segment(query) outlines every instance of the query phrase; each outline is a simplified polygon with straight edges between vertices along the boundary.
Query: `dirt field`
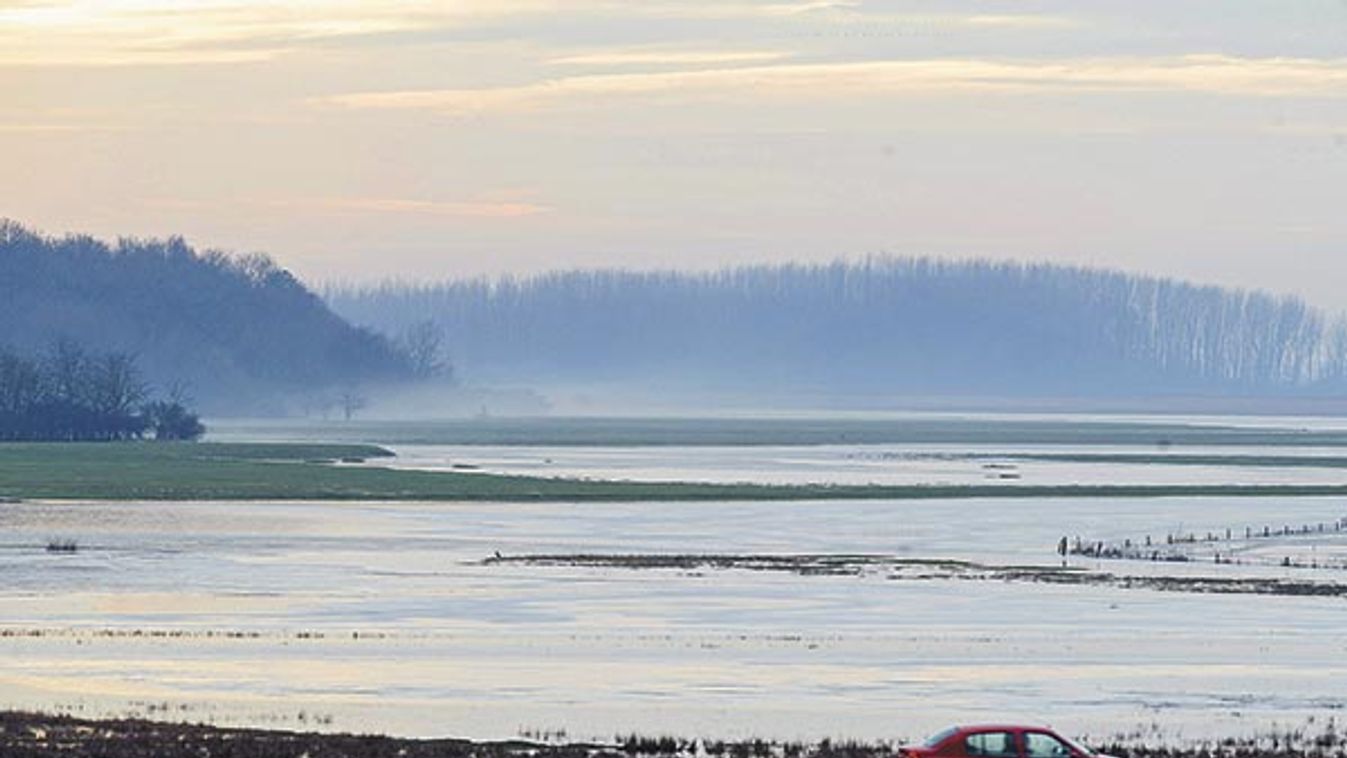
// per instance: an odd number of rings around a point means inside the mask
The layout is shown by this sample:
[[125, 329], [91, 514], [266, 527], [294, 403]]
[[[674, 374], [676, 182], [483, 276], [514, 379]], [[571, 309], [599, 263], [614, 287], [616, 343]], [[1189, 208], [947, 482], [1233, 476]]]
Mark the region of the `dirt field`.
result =
[[[713, 758], [894, 758], [898, 746], [886, 743], [821, 742], [809, 744], [750, 741], [725, 743], [662, 737], [615, 738], [611, 744], [550, 744], [523, 740], [486, 742], [452, 739], [416, 740], [378, 736], [229, 728], [132, 720], [89, 720], [21, 712], [0, 712], [0, 754], [8, 758], [28, 758], [38, 756], [85, 756], [101, 758], [395, 758], [449, 757], [454, 758], [659, 758], [697, 756]], [[1342, 758], [1347, 755], [1347, 743], [1332, 721], [1322, 725], [1310, 724], [1252, 738], [1181, 744], [1169, 743], [1158, 735], [1118, 735], [1097, 750], [1122, 758]]]

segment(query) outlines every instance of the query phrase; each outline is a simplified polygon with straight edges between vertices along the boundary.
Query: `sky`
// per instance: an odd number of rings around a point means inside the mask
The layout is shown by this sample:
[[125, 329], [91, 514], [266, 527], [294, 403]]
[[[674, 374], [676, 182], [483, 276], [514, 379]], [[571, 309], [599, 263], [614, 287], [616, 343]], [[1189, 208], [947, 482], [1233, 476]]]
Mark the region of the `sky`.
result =
[[878, 254], [1044, 261], [1108, 267], [1302, 295], [1329, 309], [1347, 305], [1347, 0], [1021, 0], [890, 2], [879, 0], [441, 0], [0, 1], [0, 214], [45, 232], [148, 237], [182, 235], [198, 247], [269, 254], [310, 281], [432, 280], [588, 266], [700, 269], [776, 261], [822, 261]]

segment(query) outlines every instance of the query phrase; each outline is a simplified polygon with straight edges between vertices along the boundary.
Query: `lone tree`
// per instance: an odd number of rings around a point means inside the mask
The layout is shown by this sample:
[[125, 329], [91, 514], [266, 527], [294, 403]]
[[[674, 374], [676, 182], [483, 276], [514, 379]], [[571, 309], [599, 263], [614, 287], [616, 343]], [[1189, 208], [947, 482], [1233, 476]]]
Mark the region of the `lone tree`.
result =
[[419, 379], [425, 380], [442, 377], [450, 381], [453, 379], [453, 371], [445, 353], [443, 328], [431, 318], [414, 324], [403, 331], [398, 340], [398, 344], [410, 362], [413, 373]]

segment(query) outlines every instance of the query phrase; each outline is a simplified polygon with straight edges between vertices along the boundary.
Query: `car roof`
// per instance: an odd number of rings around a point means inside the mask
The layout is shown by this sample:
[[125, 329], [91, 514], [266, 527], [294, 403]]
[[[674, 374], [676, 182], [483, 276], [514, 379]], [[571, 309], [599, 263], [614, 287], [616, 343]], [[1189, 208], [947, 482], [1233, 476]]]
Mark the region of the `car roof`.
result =
[[969, 725], [956, 725], [951, 727], [961, 732], [1006, 731], [1020, 731], [1024, 730], [1039, 731], [1053, 731], [1050, 727], [1039, 724], [971, 724]]

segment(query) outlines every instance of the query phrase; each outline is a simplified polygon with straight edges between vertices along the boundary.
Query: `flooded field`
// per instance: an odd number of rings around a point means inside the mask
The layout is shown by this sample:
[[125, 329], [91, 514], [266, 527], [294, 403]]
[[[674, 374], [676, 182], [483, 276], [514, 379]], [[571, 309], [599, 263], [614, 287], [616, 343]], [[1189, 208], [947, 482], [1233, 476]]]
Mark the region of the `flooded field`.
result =
[[[879, 555], [901, 560], [939, 558], [999, 565], [1057, 565], [1056, 542], [1064, 532], [1116, 540], [1160, 529], [1213, 529], [1277, 518], [1309, 522], [1343, 516], [1347, 503], [1309, 497], [1272, 503], [1246, 499], [620, 504], [29, 503], [0, 505], [0, 570], [6, 578], [0, 604], [0, 707], [55, 709], [88, 716], [132, 713], [224, 723], [490, 738], [546, 729], [580, 739], [632, 732], [789, 738], [916, 736], [953, 720], [1030, 719], [1097, 736], [1149, 724], [1185, 734], [1240, 733], [1346, 707], [1342, 597], [1226, 595], [1085, 584], [1065, 585], [939, 574], [898, 581], [881, 570], [841, 574], [759, 571], [743, 566], [644, 567], [500, 562], [495, 557], [559, 554]], [[1080, 568], [1124, 574], [1256, 576], [1337, 583], [1342, 571], [1073, 560]], [[55, 538], [78, 543], [74, 553], [47, 550]]]
[[[1347, 499], [1213, 496], [682, 503], [10, 502], [0, 511], [0, 708], [55, 710], [85, 717], [136, 715], [226, 724], [491, 739], [543, 733], [576, 741], [636, 733], [733, 738], [915, 738], [951, 722], [1031, 720], [1096, 738], [1134, 731], [1168, 738], [1245, 735], [1347, 709], [1344, 615], [1347, 610]], [[551, 424], [537, 433], [547, 444], [524, 445], [519, 424], [426, 427], [221, 425], [217, 439], [336, 439], [387, 444], [400, 455], [383, 466], [647, 480], [943, 483], [1339, 483], [1347, 480], [1347, 439], [1331, 423], [1226, 425], [1054, 423], [766, 425], [770, 445], [741, 444], [754, 427], [740, 420], [698, 436], [685, 424], [626, 425], [605, 439], [602, 426]]]
[[1190, 418], [914, 415], [855, 419], [819, 418], [623, 419], [619, 418], [469, 419], [446, 422], [224, 422], [213, 427], [211, 438], [223, 441], [337, 441], [380, 444], [397, 452], [397, 458], [370, 460], [368, 465], [406, 469], [651, 482], [696, 482], [726, 484], [947, 485], [1061, 486], [1066, 485], [1321, 485], [1347, 482], [1347, 423], [1317, 418], [1195, 417]]
[[1279, 448], [1186, 448], [1180, 453], [1141, 446], [1094, 446], [1084, 455], [1078, 447], [1033, 445], [972, 446], [871, 444], [867, 445], [638, 447], [508, 446], [404, 444], [391, 447], [399, 454], [396, 458], [371, 460], [368, 465], [431, 471], [478, 471], [487, 473], [569, 478], [614, 479], [647, 482], [698, 482], [724, 484], [955, 485], [1053, 486], [1066, 485], [1259, 485], [1340, 484], [1347, 480], [1347, 459], [1330, 449], [1308, 448], [1291, 457]]

